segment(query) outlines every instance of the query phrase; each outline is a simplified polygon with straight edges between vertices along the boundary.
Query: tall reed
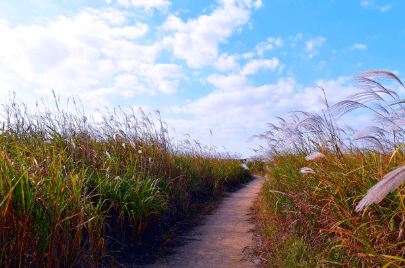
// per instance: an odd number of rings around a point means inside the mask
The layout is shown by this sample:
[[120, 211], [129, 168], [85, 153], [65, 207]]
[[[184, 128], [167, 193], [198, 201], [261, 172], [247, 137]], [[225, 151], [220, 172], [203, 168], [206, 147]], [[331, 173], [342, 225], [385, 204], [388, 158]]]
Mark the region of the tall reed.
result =
[[[401, 267], [405, 265], [404, 252], [404, 238], [405, 208], [403, 198], [405, 187], [401, 183], [405, 178], [402, 166], [405, 164], [405, 157], [402, 146], [405, 142], [404, 135], [405, 110], [402, 104], [405, 100], [399, 98], [395, 91], [382, 85], [382, 81], [391, 80], [404, 87], [401, 81], [392, 73], [385, 71], [370, 71], [355, 75], [354, 80], [356, 85], [362, 92], [351, 95], [347, 99], [330, 106], [325, 96], [318, 100], [326, 106], [322, 115], [307, 112], [295, 111], [290, 113], [291, 121], [280, 118], [280, 125], [269, 124], [269, 131], [252, 137], [262, 139], [267, 142], [268, 148], [262, 147], [262, 151], [258, 151], [262, 158], [267, 159], [267, 169], [265, 173], [268, 177], [263, 187], [263, 201], [272, 221], [279, 224], [279, 233], [273, 237], [275, 245], [283, 246], [286, 242], [278, 237], [298, 237], [318, 256], [311, 259], [312, 265], [326, 267], [333, 266], [356, 267]], [[357, 131], [349, 126], [341, 127], [335, 122], [338, 117], [362, 107], [372, 112], [374, 124]], [[278, 251], [273, 247], [273, 265], [286, 265], [287, 256], [293, 251], [287, 249], [282, 254], [283, 258], [277, 258]], [[295, 265], [301, 265], [309, 260], [305, 259], [305, 254], [295, 260]]]
[[182, 140], [178, 141], [169, 135], [167, 124], [163, 121], [158, 110], [156, 119], [141, 110], [137, 113], [131, 108], [132, 114], [123, 112], [121, 108], [102, 114], [103, 121], [98, 123], [87, 117], [73, 99], [76, 114], [68, 112], [69, 98], [66, 107], [62, 107], [59, 99], [54, 95], [56, 109], [50, 110], [44, 103], [38, 104], [35, 112], [30, 112], [26, 104], [17, 102], [14, 93], [7, 104], [3, 104], [0, 144], [0, 267], [66, 267], [85, 266], [98, 267], [101, 258], [106, 252], [106, 219], [112, 219], [118, 223], [117, 228], [126, 228], [126, 224], [130, 225], [136, 238], [141, 236], [152, 217], [158, 218], [161, 213], [167, 209], [169, 201], [176, 197], [181, 200], [198, 190], [219, 193], [224, 182], [244, 180], [245, 171], [237, 160], [241, 156], [216, 151], [215, 147], [202, 146], [198, 141]]

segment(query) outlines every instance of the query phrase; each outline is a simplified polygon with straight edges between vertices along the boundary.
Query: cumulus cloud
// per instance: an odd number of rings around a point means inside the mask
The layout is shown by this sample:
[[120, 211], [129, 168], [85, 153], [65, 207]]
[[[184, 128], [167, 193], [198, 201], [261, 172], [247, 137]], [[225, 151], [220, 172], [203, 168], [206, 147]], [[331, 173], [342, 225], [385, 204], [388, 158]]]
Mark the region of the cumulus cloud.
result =
[[263, 5], [261, 0], [258, 0], [254, 2], [249, 2], [252, 3], [255, 8], [259, 8], [263, 6], [261, 5]]
[[248, 75], [255, 74], [258, 70], [262, 68], [266, 69], [270, 69], [274, 71], [279, 64], [279, 60], [276, 58], [274, 58], [270, 60], [258, 59], [260, 60], [252, 60], [247, 63], [243, 68], [240, 73], [242, 75]]
[[295, 41], [303, 39], [302, 38], [303, 34], [302, 33], [298, 33], [294, 38], [293, 40]]
[[242, 89], [247, 83], [248, 79], [244, 76], [236, 74], [221, 75], [215, 74], [213, 74], [208, 76], [206, 80], [210, 83], [214, 85], [216, 87], [228, 92], [233, 92], [242, 90]]
[[352, 50], [356, 50], [354, 49], [360, 50], [364, 50], [368, 47], [366, 45], [362, 44], [355, 43], [354, 45], [349, 48]]
[[158, 81], [164, 80], [162, 79], [166, 78], [179, 78], [183, 75], [181, 66], [174, 64], [156, 64], [142, 63], [137, 67], [135, 72], [140, 75]]
[[[112, 97], [117, 96], [128, 98], [140, 93], [154, 94], [156, 89], [169, 94], [176, 92], [179, 80], [183, 75], [182, 67], [174, 64], [155, 64], [156, 57], [161, 47], [159, 43], [144, 45], [138, 44], [137, 39], [144, 36], [149, 30], [148, 25], [136, 21], [133, 26], [125, 26], [127, 12], [108, 8], [97, 9], [86, 8], [73, 17], [60, 16], [43, 27], [37, 25], [25, 26], [21, 25], [13, 29], [9, 29], [7, 21], [1, 19], [0, 26], [3, 42], [0, 43], [0, 73], [4, 74], [5, 79], [0, 75], [0, 82], [4, 88], [10, 88], [13, 83], [23, 95], [33, 92], [47, 94], [54, 89], [57, 95], [77, 94], [80, 98], [107, 104]], [[107, 79], [111, 79], [112, 83], [104, 84]]]
[[315, 38], [313, 38], [305, 42], [306, 44], [306, 51], [310, 53], [309, 54], [308, 59], [310, 59], [314, 56], [320, 54], [315, 50], [320, 47], [321, 47], [326, 40], [325, 38], [319, 36]]
[[[118, 4], [119, 4], [127, 8], [132, 6], [138, 8], [142, 8], [148, 11], [154, 8], [160, 9], [164, 9], [171, 5], [171, 2], [167, 0], [117, 0]], [[106, 3], [111, 3], [111, 0], [106, 0]]]
[[159, 86], [159, 89], [164, 92], [167, 93], [173, 93], [177, 91], [177, 87], [178, 85], [176, 81], [170, 81], [164, 80], [166, 81], [161, 82]]
[[138, 84], [138, 77], [134, 75], [128, 74], [122, 74], [124, 75], [119, 75], [114, 78], [115, 82], [116, 81], [115, 85], [119, 87], [126, 88], [128, 88]]
[[[323, 85], [330, 105], [342, 100], [342, 96], [346, 96], [359, 91], [350, 84], [350, 77], [340, 77], [335, 80], [319, 80], [310, 86], [301, 85], [292, 77], [280, 78], [274, 83], [257, 86], [252, 86], [251, 80], [244, 76], [236, 74], [220, 75], [216, 74], [207, 77], [207, 82], [215, 86], [217, 90], [203, 97], [190, 102], [183, 106], [165, 107], [168, 112], [182, 113], [190, 115], [193, 119], [171, 119], [169, 124], [174, 126], [179, 133], [195, 133], [205, 137], [211, 128], [216, 135], [216, 140], [221, 140], [227, 144], [232, 144], [232, 149], [246, 152], [246, 145], [240, 142], [241, 137], [248, 138], [254, 134], [247, 129], [265, 129], [267, 122], [277, 123], [275, 116], [286, 117], [288, 112], [298, 110], [321, 113], [325, 106], [317, 101], [318, 97], [324, 95], [317, 85]], [[348, 115], [340, 120], [341, 124], [353, 122], [353, 118]]]
[[254, 53], [253, 52], [250, 52], [242, 54], [242, 57], [245, 59], [251, 59], [253, 57]]
[[360, 3], [361, 6], [365, 8], [374, 9], [380, 10], [381, 12], [385, 12], [391, 9], [391, 4], [386, 4], [388, 5], [382, 6], [376, 5], [374, 0], [362, 0]]
[[258, 44], [255, 48], [255, 49], [257, 52], [257, 54], [261, 56], [266, 50], [270, 50], [274, 49], [274, 46], [278, 47], [282, 47], [283, 45], [283, 41], [280, 36], [276, 39], [272, 37], [270, 37], [265, 41], [263, 41]]
[[294, 36], [288, 36], [284, 39], [289, 40], [291, 40], [292, 41], [290, 46], [293, 47], [297, 46], [296, 45], [296, 41], [301, 40], [303, 36], [303, 34], [301, 33], [299, 33]]
[[171, 14], [161, 28], [174, 34], [170, 36], [163, 37], [163, 46], [172, 48], [175, 57], [186, 60], [187, 64], [191, 67], [198, 68], [203, 66], [212, 64], [218, 57], [218, 47], [219, 43], [226, 43], [228, 39], [237, 28], [247, 23], [250, 16], [250, 8], [255, 7], [257, 8], [261, 6], [260, 1], [242, 0], [224, 0], [220, 2], [220, 6], [213, 11], [210, 15], [202, 15], [195, 19], [190, 19], [185, 23], [179, 18]]
[[228, 55], [227, 53], [223, 53], [215, 62], [214, 65], [216, 68], [217, 69], [221, 71], [225, 71], [238, 69], [240, 67], [237, 61], [239, 58], [239, 56], [235, 55]]
[[183, 75], [182, 67], [175, 64], [154, 64], [142, 63], [136, 67], [134, 72], [142, 77], [143, 81], [145, 81], [147, 85], [157, 88], [162, 91], [166, 93], [172, 93], [176, 92], [179, 80]]

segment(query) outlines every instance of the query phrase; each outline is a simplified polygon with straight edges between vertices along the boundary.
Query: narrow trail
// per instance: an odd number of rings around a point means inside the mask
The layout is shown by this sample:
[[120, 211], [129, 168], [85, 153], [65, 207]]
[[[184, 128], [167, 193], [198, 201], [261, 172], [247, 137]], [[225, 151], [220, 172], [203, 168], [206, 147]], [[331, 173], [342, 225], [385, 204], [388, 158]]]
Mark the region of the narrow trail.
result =
[[171, 253], [166, 255], [167, 262], [163, 259], [156, 260], [153, 264], [141, 266], [135, 264], [132, 268], [154, 268], [165, 267], [188, 268], [192, 267], [199, 268], [254, 268], [257, 266], [244, 254], [244, 249], [253, 245], [251, 228], [254, 228], [254, 224], [248, 222], [249, 216], [249, 208], [259, 192], [263, 181], [260, 176], [254, 176], [254, 179], [248, 183], [241, 189], [223, 198], [221, 204], [210, 214], [204, 215], [204, 223], [176, 237], [176, 241], [181, 246], [174, 246]]

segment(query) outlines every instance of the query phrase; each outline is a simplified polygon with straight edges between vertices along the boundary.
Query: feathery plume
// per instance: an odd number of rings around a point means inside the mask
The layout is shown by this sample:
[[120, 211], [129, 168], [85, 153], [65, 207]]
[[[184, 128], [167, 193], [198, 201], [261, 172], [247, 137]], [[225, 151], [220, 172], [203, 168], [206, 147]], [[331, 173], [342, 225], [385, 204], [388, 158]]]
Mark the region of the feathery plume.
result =
[[301, 168], [300, 171], [302, 173], [311, 173], [316, 174], [311, 168], [305, 167], [303, 168]]
[[313, 160], [319, 158], [324, 158], [329, 159], [322, 153], [318, 152], [314, 152], [312, 153], [304, 158], [306, 159], [304, 160], [308, 161]]
[[382, 138], [385, 134], [387, 132], [383, 129], [379, 127], [373, 126], [368, 126], [356, 132], [352, 137], [353, 140], [357, 140], [362, 138], [363, 137], [368, 136], [373, 133], [378, 136]]
[[360, 80], [364, 77], [373, 79], [377, 81], [384, 81], [392, 79], [396, 80], [397, 82], [403, 86], [404, 86], [398, 77], [394, 74], [390, 72], [381, 70], [375, 70], [373, 71], [366, 71], [356, 75], [354, 80], [356, 81]]
[[398, 188], [405, 179], [405, 165], [385, 175], [381, 181], [368, 190], [367, 194], [359, 203], [354, 210], [357, 212], [361, 211], [365, 207], [369, 206], [373, 203], [378, 203], [383, 200], [386, 195], [390, 192]]
[[244, 169], [249, 171], [249, 170], [248, 166], [244, 163], [241, 164], [242, 169], [243, 167]]

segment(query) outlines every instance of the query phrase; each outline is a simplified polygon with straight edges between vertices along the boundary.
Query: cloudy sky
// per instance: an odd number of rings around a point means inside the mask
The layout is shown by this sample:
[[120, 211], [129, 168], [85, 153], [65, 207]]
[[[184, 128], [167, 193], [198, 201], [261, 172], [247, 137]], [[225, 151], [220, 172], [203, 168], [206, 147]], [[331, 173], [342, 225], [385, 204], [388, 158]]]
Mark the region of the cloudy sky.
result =
[[[51, 99], [51, 90], [63, 98], [75, 96], [80, 98], [88, 114], [92, 114], [96, 108], [138, 106], [150, 112], [158, 108], [170, 127], [175, 128], [178, 135], [187, 134], [205, 144], [209, 144], [212, 129], [212, 144], [246, 156], [254, 154], [249, 148], [257, 148], [256, 143], [246, 143], [248, 138], [265, 130], [267, 122], [277, 123], [275, 116], [285, 117], [289, 111], [298, 110], [320, 112], [323, 107], [316, 99], [323, 94], [317, 86], [325, 88], [328, 100], [332, 104], [360, 90], [353, 87], [351, 79], [355, 73], [372, 70], [385, 70], [393, 72], [402, 80], [404, 61], [405, 31], [402, 12], [405, 6], [404, 1], [394, 0], [208, 0], [201, 1], [187, 0], [0, 0], [0, 92], [3, 103], [9, 91], [15, 91], [20, 100], [31, 106], [43, 96]], [[362, 116], [358, 114], [341, 120], [358, 124]], [[403, 99], [405, 90], [398, 88], [398, 92]]]

